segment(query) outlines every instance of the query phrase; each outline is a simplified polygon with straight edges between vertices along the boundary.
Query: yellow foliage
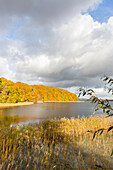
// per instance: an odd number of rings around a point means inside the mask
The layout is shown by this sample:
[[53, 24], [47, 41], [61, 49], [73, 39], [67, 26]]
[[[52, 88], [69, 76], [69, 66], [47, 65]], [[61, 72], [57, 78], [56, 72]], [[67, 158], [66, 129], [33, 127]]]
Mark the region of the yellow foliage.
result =
[[29, 85], [25, 83], [21, 83], [21, 82], [14, 83], [11, 81], [4, 78], [1, 78], [0, 85], [0, 90], [1, 88], [0, 95], [0, 102], [5, 103], [12, 103], [23, 102], [27, 102], [48, 101], [74, 101], [78, 100], [78, 99], [77, 95], [69, 92], [63, 89], [55, 88], [57, 87], [52, 87], [41, 85]]

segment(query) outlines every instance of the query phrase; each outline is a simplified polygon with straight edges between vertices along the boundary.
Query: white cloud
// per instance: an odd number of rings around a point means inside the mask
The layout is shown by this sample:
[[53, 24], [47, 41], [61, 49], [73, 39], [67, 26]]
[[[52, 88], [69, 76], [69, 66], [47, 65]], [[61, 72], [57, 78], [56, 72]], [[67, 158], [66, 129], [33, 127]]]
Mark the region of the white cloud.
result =
[[13, 17], [17, 16], [21, 17], [22, 16], [32, 17], [32, 18], [36, 16], [37, 18], [37, 20], [39, 20], [42, 22], [47, 20], [47, 19], [49, 20], [57, 18], [57, 19], [62, 18], [66, 18], [63, 16], [71, 16], [81, 12], [81, 11], [85, 11], [89, 8], [90, 8], [94, 9], [98, 4], [102, 2], [102, 0], [69, 0], [71, 1], [65, 0], [27, 0], [21, 0], [17, 1], [13, 0], [1, 0], [0, 3], [0, 14], [4, 16], [13, 16]]
[[[95, 93], [94, 96], [95, 96], [101, 99], [113, 99], [113, 96], [109, 93], [108, 93], [107, 89], [106, 91], [104, 87], [99, 87], [101, 88], [91, 88], [93, 89]], [[67, 90], [78, 95], [79, 95], [80, 91], [79, 93], [79, 87], [77, 87], [74, 86], [69, 88], [64, 88]], [[88, 99], [91, 97], [86, 95], [84, 96], [82, 96], [81, 94], [80, 98], [83, 99]]]
[[5, 78], [14, 80], [14, 78], [15, 74], [9, 69], [9, 65], [7, 61], [7, 59], [1, 58], [0, 59], [0, 77], [5, 77]]
[[81, 1], [73, 0], [54, 0], [54, 4], [52, 0], [39, 0], [37, 1], [33, 0], [23, 1], [5, 0], [0, 2], [0, 26], [1, 24], [0, 33], [0, 75], [13, 80], [29, 82], [32, 84], [43, 84], [65, 88], [72, 90], [78, 88], [79, 86], [92, 87], [98, 88], [100, 92], [104, 94], [100, 88], [102, 85], [99, 80], [101, 76], [105, 74], [113, 76], [112, 66], [113, 60], [113, 50], [112, 46], [113, 42], [113, 17], [110, 17], [107, 23], [101, 23], [94, 21], [92, 17], [88, 14], [81, 15], [81, 11], [87, 11], [88, 8], [95, 8], [98, 4], [102, 2], [101, 0], [79, 0]]
[[[21, 28], [21, 26], [26, 25], [26, 27], [31, 27], [31, 22], [33, 23], [32, 28], [39, 27], [49, 26], [53, 25], [58, 26], [64, 22], [68, 22], [69, 19], [73, 17], [77, 14], [83, 11], [87, 11], [89, 8], [94, 9], [97, 5], [103, 1], [101, 0], [54, 0], [18, 0], [20, 1], [14, 0], [0, 0], [0, 35], [4, 36], [3, 35], [3, 34], [8, 35], [13, 31], [13, 34], [16, 29], [18, 29], [17, 30]], [[34, 34], [34, 32], [30, 30], [29, 31], [29, 37], [30, 35], [33, 36]], [[25, 32], [27, 37], [27, 33], [24, 30], [24, 34], [25, 34]]]
[[53, 27], [50, 28], [48, 33], [48, 29], [40, 33], [40, 42], [25, 41], [17, 40], [8, 41], [3, 48], [7, 50], [5, 57], [3, 58], [7, 58], [8, 62], [9, 68], [14, 69], [13, 70], [16, 75], [16, 79], [23, 79], [26, 81], [32, 79], [34, 84], [40, 78], [41, 82], [45, 83], [50, 85], [63, 87], [80, 86], [84, 84], [84, 86], [96, 86], [97, 82], [97, 77], [98, 77], [104, 74], [113, 75], [112, 69], [113, 57], [113, 50], [112, 46], [113, 42], [112, 35], [113, 37], [113, 21], [112, 16], [107, 23], [101, 24], [99, 22], [95, 22], [89, 14], [83, 15], [80, 14], [70, 20], [67, 24], [63, 24], [56, 29]]
[[[109, 19], [108, 23], [101, 24], [97, 22], [94, 22], [90, 15], [86, 14], [88, 15], [78, 15], [71, 20], [66, 24], [60, 25], [62, 26], [58, 29], [54, 30], [51, 28], [52, 35], [50, 36], [50, 34], [46, 34], [47, 38], [46, 36], [47, 41], [44, 39], [43, 41], [43, 34], [42, 32], [42, 37], [40, 47], [41, 45], [41, 49], [40, 53], [36, 52], [37, 53], [33, 52], [33, 55], [29, 56], [29, 58], [27, 58], [27, 61], [23, 60], [18, 64], [22, 66], [22, 70], [24, 70], [24, 68], [29, 72], [38, 73], [39, 75], [46, 76], [50, 74], [50, 78], [55, 76], [54, 73], [59, 74], [59, 78], [60, 80], [60, 75], [67, 71], [68, 69], [67, 79], [69, 78], [68, 76], [72, 76], [72, 79], [77, 77], [78, 76], [91, 77], [95, 76], [100, 75], [103, 73], [106, 73], [112, 75], [112, 64], [113, 56], [112, 58], [113, 50], [112, 46], [113, 42], [112, 38], [113, 34], [113, 26], [112, 22], [113, 22], [112, 18]], [[73, 75], [74, 74], [76, 75], [74, 78]], [[50, 41], [49, 39], [49, 35], [50, 37]], [[66, 79], [66, 74], [65, 77]]]

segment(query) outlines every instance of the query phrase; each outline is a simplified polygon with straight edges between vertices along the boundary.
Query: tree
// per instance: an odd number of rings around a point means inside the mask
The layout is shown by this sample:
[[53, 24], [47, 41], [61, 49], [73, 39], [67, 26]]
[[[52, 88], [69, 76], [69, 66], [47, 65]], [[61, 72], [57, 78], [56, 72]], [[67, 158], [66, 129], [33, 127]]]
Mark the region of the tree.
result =
[[0, 102], [2, 101], [2, 97], [1, 99], [2, 95], [2, 79], [0, 77]]
[[[113, 116], [113, 109], [108, 99], [102, 99], [97, 97], [94, 91], [95, 90], [89, 89], [79, 88], [79, 98], [82, 94], [83, 96], [87, 95], [90, 96], [90, 100], [91, 102], [96, 104], [95, 111], [96, 111], [100, 109], [102, 109], [105, 114], [106, 112], [106, 117], [108, 117]], [[109, 94], [110, 92], [112, 96], [113, 94], [113, 79], [107, 76], [105, 76], [101, 79], [105, 82], [105, 88]], [[94, 139], [97, 134], [100, 134], [101, 135], [105, 129], [103, 127], [102, 129], [98, 129], [98, 130], [94, 132], [93, 139]], [[109, 131], [113, 130], [113, 126], [110, 126], [107, 130], [108, 133]], [[111, 154], [112, 156], [113, 154], [113, 149]]]

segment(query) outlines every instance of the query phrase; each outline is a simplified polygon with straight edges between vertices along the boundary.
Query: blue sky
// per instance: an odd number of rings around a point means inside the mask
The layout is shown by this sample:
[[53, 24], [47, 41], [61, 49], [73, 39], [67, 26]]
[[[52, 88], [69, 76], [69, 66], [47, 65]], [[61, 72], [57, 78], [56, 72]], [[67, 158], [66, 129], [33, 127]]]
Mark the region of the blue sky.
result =
[[89, 11], [89, 13], [94, 19], [95, 20], [96, 20], [102, 23], [105, 22], [107, 22], [109, 18], [109, 17], [113, 16], [113, 0], [102, 0], [104, 1], [100, 4], [99, 5], [96, 10], [92, 11]]

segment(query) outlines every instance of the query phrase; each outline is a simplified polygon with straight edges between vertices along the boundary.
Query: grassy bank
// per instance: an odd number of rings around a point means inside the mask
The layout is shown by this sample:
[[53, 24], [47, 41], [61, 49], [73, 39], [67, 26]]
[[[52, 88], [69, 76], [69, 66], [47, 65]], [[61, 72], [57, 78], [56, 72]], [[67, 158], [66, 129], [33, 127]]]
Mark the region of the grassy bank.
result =
[[[19, 126], [10, 128], [3, 128], [0, 132], [0, 158], [1, 169], [30, 169], [28, 170], [37, 169], [59, 169], [94, 169], [100, 166], [106, 169], [111, 169], [113, 166], [111, 154], [112, 150], [113, 135], [112, 132], [107, 133], [107, 128], [112, 125], [113, 119], [109, 118], [101, 117], [96, 117], [84, 118], [78, 119], [64, 119], [47, 121], [36, 124], [31, 125], [22, 127]], [[95, 130], [99, 128], [104, 128], [105, 130], [103, 134], [95, 137], [95, 138], [92, 142], [92, 138]], [[92, 132], [87, 132], [90, 130]]]

